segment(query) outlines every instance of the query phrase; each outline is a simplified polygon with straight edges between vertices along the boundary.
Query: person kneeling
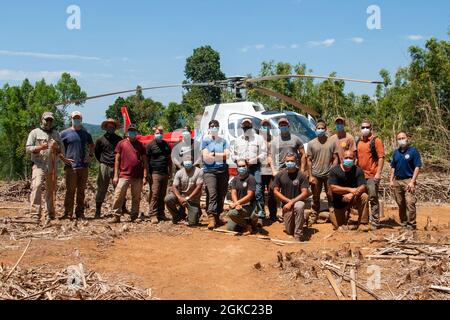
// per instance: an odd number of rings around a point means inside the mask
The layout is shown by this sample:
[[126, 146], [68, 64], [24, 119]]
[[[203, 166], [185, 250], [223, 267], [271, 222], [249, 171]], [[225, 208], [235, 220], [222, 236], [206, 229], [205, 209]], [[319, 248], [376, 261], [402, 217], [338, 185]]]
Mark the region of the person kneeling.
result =
[[256, 185], [256, 181], [254, 177], [248, 173], [248, 163], [244, 160], [237, 160], [238, 172], [238, 176], [234, 177], [230, 184], [231, 186], [231, 191], [232, 203], [230, 206], [231, 209], [228, 213], [229, 220], [227, 224], [227, 229], [230, 231], [235, 231], [242, 232], [246, 235], [251, 234], [256, 226], [258, 218], [255, 212], [256, 204], [255, 197]]
[[284, 218], [285, 228], [285, 232], [289, 235], [293, 235], [296, 241], [305, 241], [305, 236], [303, 227], [308, 220], [308, 217], [305, 212], [305, 201], [310, 195], [308, 178], [299, 170], [297, 155], [293, 153], [288, 153], [285, 158], [285, 163], [286, 169], [278, 173], [274, 181], [274, 196], [284, 204], [282, 213]]
[[201, 216], [201, 212], [200, 201], [203, 183], [203, 171], [193, 165], [193, 162], [189, 156], [182, 163], [183, 167], [175, 175], [170, 194], [165, 197], [164, 201], [168, 210], [172, 216], [172, 220], [173, 224], [177, 224], [180, 221], [186, 218], [185, 208], [188, 210], [188, 226], [195, 226], [199, 224], [199, 220]]
[[[334, 209], [334, 213], [330, 213], [330, 219], [335, 230], [340, 228], [345, 229], [348, 224], [350, 230], [354, 230], [358, 229], [365, 232], [369, 231], [368, 222], [369, 224], [369, 198], [366, 187], [366, 182], [363, 171], [354, 165], [354, 153], [351, 151], [345, 151], [343, 163], [333, 168], [330, 173], [328, 182], [333, 195]], [[358, 210], [358, 221], [354, 222], [349, 221], [349, 215], [352, 209]]]

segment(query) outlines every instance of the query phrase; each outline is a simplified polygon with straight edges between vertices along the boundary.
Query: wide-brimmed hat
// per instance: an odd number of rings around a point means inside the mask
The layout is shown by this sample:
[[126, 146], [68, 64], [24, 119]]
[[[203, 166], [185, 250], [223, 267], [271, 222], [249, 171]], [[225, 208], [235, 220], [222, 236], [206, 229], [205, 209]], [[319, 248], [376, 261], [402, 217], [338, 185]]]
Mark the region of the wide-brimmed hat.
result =
[[115, 127], [117, 129], [119, 125], [118, 125], [117, 121], [116, 121], [113, 119], [110, 118], [102, 122], [101, 126], [102, 130], [106, 130], [107, 125], [109, 124], [113, 124]]

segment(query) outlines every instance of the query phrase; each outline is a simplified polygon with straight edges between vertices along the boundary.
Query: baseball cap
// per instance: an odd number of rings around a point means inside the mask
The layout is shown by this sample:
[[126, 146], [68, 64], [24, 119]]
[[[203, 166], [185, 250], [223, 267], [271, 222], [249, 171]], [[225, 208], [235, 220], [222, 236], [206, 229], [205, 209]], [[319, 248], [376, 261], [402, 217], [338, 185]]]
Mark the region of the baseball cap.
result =
[[77, 117], [77, 116], [81, 118], [82, 118], [82, 115], [80, 111], [75, 111], [71, 113], [71, 118]]
[[287, 118], [283, 117], [284, 118], [279, 119], [278, 124], [285, 123], [289, 124], [289, 120]]
[[51, 112], [45, 112], [44, 114], [43, 112], [42, 119], [46, 120], [44, 119], [50, 119], [54, 120], [55, 119], [53, 113]]

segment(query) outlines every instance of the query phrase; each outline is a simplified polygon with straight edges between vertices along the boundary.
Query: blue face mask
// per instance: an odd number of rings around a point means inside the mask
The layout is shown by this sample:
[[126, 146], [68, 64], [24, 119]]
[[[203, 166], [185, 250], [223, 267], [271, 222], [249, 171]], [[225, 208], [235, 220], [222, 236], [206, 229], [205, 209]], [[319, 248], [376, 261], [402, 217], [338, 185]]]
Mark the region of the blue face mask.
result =
[[238, 172], [240, 175], [244, 175], [248, 173], [248, 169], [245, 167], [240, 167], [238, 168]]
[[163, 135], [161, 134], [156, 134], [155, 137], [156, 140], [162, 140], [163, 139]]
[[316, 129], [316, 132], [317, 136], [321, 137], [325, 135], [326, 131], [325, 129]]
[[188, 131], [184, 131], [183, 134], [182, 133], [184, 139], [186, 140], [190, 140], [191, 138], [191, 133]]
[[214, 135], [218, 134], [219, 133], [219, 129], [218, 127], [214, 127], [209, 129], [211, 134]]
[[137, 132], [133, 130], [128, 132], [128, 136], [131, 138], [136, 138], [137, 136]]
[[354, 165], [354, 160], [348, 159], [344, 159], [343, 163], [344, 167], [348, 168], [352, 168]]
[[336, 130], [339, 132], [343, 132], [345, 130], [345, 126], [342, 124], [337, 124], [336, 126]]
[[297, 168], [297, 164], [296, 163], [292, 161], [289, 161], [285, 163], [287, 169], [292, 169]]
[[80, 119], [73, 119], [72, 121], [74, 126], [81, 126], [82, 124], [82, 120]]
[[190, 160], [185, 160], [187, 161], [183, 161], [183, 166], [187, 169], [191, 169], [193, 166], [193, 162]]
[[287, 126], [283, 126], [279, 128], [281, 133], [289, 133], [290, 128]]

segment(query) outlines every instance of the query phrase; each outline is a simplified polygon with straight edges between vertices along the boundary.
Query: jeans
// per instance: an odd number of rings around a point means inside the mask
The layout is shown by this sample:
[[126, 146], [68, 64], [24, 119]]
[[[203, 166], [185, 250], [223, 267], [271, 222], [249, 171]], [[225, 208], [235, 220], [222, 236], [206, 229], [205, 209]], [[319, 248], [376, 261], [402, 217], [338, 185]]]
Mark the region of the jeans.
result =
[[229, 174], [227, 170], [223, 172], [204, 172], [203, 179], [206, 187], [207, 199], [207, 212], [208, 216], [213, 215], [217, 217], [223, 212], [224, 203], [226, 196], [228, 192], [228, 186]]
[[253, 165], [249, 167], [249, 173], [254, 176], [254, 177], [256, 181], [256, 189], [255, 193], [256, 207], [258, 218], [264, 219], [266, 215], [264, 209], [265, 204], [264, 201], [264, 192], [260, 165]]
[[296, 202], [292, 211], [288, 212], [284, 215], [285, 232], [289, 235], [293, 235], [296, 237], [303, 237], [303, 228], [305, 223], [308, 219], [308, 215], [305, 211], [305, 202], [301, 201]]
[[228, 212], [228, 216], [230, 219], [227, 224], [227, 230], [232, 231], [239, 231], [239, 229], [248, 225], [249, 221], [256, 219], [257, 219], [257, 215], [255, 213], [255, 207], [256, 207], [255, 203], [252, 203], [241, 207], [243, 208], [240, 210], [233, 209]]
[[71, 217], [73, 213], [75, 198], [76, 193], [76, 204], [75, 213], [77, 217], [83, 216], [85, 208], [85, 191], [87, 183], [88, 177], [88, 168], [78, 169], [66, 168], [65, 171], [66, 187], [66, 191], [64, 205], [64, 215]]

